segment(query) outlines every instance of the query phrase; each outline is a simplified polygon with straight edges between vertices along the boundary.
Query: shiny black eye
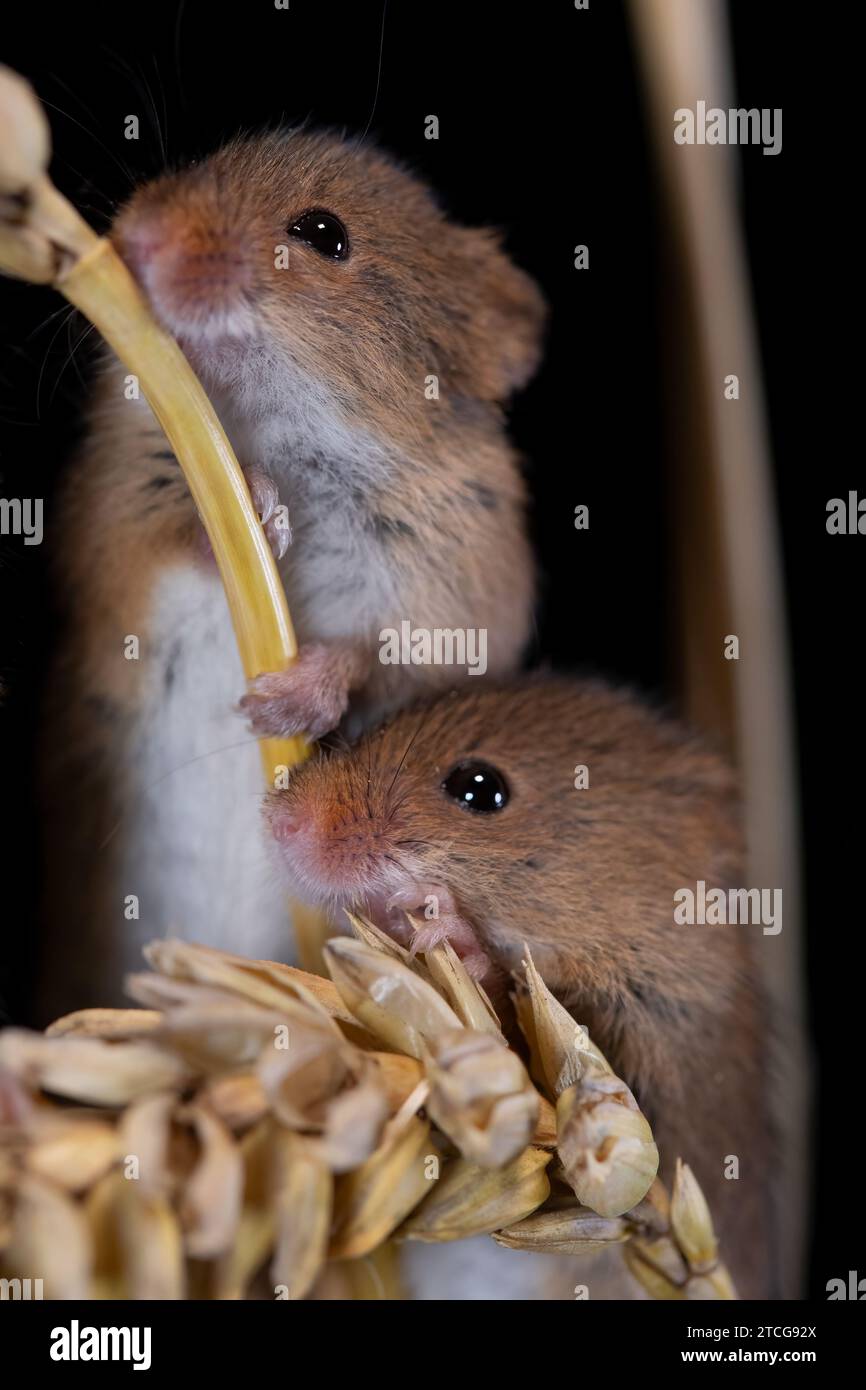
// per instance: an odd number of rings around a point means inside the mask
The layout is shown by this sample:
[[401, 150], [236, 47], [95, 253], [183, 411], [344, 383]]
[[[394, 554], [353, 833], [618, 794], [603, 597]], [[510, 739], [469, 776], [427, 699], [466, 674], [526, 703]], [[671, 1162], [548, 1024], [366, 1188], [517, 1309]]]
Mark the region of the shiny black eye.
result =
[[509, 799], [509, 790], [506, 780], [497, 769], [483, 762], [468, 759], [456, 765], [442, 783], [443, 790], [463, 807], [480, 813], [489, 813], [503, 809]]
[[319, 210], [312, 210], [304, 213], [288, 226], [288, 235], [296, 237], [325, 257], [337, 260], [345, 259], [348, 255], [348, 236], [345, 228], [338, 218], [325, 211]]

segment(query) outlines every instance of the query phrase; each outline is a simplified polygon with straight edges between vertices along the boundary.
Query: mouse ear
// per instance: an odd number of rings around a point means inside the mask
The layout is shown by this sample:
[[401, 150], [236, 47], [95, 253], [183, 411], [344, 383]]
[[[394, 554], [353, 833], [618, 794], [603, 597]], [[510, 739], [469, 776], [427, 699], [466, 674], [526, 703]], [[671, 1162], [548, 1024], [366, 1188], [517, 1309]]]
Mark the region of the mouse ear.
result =
[[489, 230], [463, 229], [465, 253], [471, 264], [471, 284], [475, 303], [470, 317], [471, 331], [465, 345], [467, 352], [461, 368], [472, 381], [474, 394], [484, 399], [503, 401], [529, 381], [539, 364], [548, 309], [540, 290], [530, 276], [513, 264], [501, 247], [498, 236]]

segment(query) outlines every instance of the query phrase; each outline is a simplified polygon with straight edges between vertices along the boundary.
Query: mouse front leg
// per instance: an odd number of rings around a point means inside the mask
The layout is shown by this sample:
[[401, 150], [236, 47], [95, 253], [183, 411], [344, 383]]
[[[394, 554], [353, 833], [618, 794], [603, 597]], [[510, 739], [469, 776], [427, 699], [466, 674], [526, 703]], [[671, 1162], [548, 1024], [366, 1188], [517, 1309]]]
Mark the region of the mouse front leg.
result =
[[348, 707], [350, 692], [364, 682], [369, 666], [369, 655], [353, 642], [334, 641], [307, 644], [301, 648], [295, 662], [283, 671], [263, 673], [250, 681], [247, 693], [238, 704], [239, 711], [248, 717], [252, 731], [261, 737], [290, 737], [304, 733], [314, 740], [337, 727]]

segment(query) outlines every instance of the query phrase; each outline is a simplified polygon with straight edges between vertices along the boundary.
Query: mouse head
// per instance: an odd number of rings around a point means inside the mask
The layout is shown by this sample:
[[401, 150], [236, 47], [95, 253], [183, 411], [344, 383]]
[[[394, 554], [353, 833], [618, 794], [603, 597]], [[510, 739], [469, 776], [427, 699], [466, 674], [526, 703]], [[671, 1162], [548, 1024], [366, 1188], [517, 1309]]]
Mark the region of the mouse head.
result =
[[[738, 846], [731, 773], [679, 727], [658, 718], [642, 705], [599, 684], [528, 678], [514, 685], [446, 696], [426, 706], [404, 712], [348, 752], [327, 753], [295, 774], [287, 791], [269, 795], [265, 813], [296, 892], [336, 908], [360, 903], [381, 927], [422, 947], [447, 935], [472, 971], [486, 980], [493, 964], [515, 969], [528, 940], [547, 981], [566, 995], [580, 959], [602, 977], [621, 979], [622, 965], [649, 935], [676, 949], [672, 894], [700, 877], [720, 882], [733, 872]], [[407, 910], [420, 930], [416, 940], [406, 921]], [[588, 770], [588, 786], [575, 773], [580, 766]]]
[[296, 773], [286, 791], [269, 795], [265, 804], [266, 816], [284, 864], [299, 894], [337, 909], [357, 904], [380, 926], [404, 942], [416, 945], [405, 914], [425, 929], [425, 942], [441, 929], [476, 974], [484, 975], [491, 963], [487, 950], [472, 927], [464, 905], [471, 903], [475, 914], [484, 918], [513, 863], [516, 826], [512, 798], [532, 795], [531, 783], [524, 784], [517, 765], [520, 751], [513, 746], [510, 757], [502, 759], [505, 730], [501, 718], [491, 725], [485, 716], [502, 713], [490, 699], [454, 694], [402, 713], [347, 752], [326, 752]]
[[202, 162], [160, 178], [138, 190], [119, 214], [112, 236], [164, 325], [176, 335], [208, 385], [246, 390], [253, 408], [301, 389], [332, 401], [344, 415], [399, 431], [401, 419], [424, 416], [426, 377], [437, 375], [445, 408], [459, 400], [503, 401], [529, 378], [537, 365], [544, 309], [536, 285], [509, 261], [492, 232], [459, 226], [446, 217], [425, 185], [371, 145], [325, 133], [291, 130], [232, 142]]

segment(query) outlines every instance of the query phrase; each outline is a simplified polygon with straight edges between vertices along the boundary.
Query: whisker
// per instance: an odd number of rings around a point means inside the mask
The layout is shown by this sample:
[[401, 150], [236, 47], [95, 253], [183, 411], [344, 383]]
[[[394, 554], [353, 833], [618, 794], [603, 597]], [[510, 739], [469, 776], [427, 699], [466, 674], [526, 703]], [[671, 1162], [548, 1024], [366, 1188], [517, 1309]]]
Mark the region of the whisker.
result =
[[37, 420], [41, 420], [41, 408], [40, 401], [42, 382], [52, 348], [57, 338], [69, 320], [79, 311], [71, 305], [71, 313], [65, 318], [60, 321], [51, 338], [46, 349], [37, 379], [35, 405], [35, 409]]
[[78, 311], [76, 306], [62, 303], [60, 307], [53, 311], [27, 334], [24, 341], [28, 342], [51, 323], [56, 318], [64, 314], [69, 318], [73, 317]]
[[428, 710], [424, 708], [418, 725], [410, 739], [404, 751], [391, 782], [386, 793], [386, 799], [390, 794], [405, 763], [407, 756], [425, 723], [428, 715]]
[[[170, 777], [196, 763], [212, 756], [255, 744], [259, 742], [257, 738], [251, 737], [194, 756], [172, 767], [144, 787], [141, 796], [149, 793]], [[113, 827], [98, 848], [102, 850], [108, 845], [122, 825], [132, 807], [128, 807], [121, 815]], [[264, 787], [261, 795], [264, 795]], [[254, 795], [259, 796], [259, 792]]]
[[368, 738], [367, 745], [367, 767], [366, 790], [365, 789], [367, 811], [370, 818], [372, 819], [373, 815], [370, 796], [372, 777], [372, 742]]
[[[82, 331], [77, 341], [73, 344], [68, 343], [70, 350], [57, 376], [48, 404], [48, 409], [50, 410], [67, 366], [73, 361], [77, 352], [85, 341], [95, 330], [95, 325], [89, 324]], [[76, 361], [75, 369], [82, 387], [86, 386]], [[71, 336], [73, 322], [70, 318], [68, 322], [68, 335]]]
[[96, 134], [70, 113], [62, 108], [43, 97], [42, 101], [44, 105], [56, 111], [65, 118], [71, 121], [100, 146], [100, 147], [114, 162], [121, 171], [131, 186], [136, 182], [134, 174]]
[[383, 59], [385, 26], [388, 0], [383, 0], [383, 6], [378, 63], [376, 85], [373, 104], [370, 115], [361, 138], [362, 144], [370, 129], [377, 107], [381, 83]]

